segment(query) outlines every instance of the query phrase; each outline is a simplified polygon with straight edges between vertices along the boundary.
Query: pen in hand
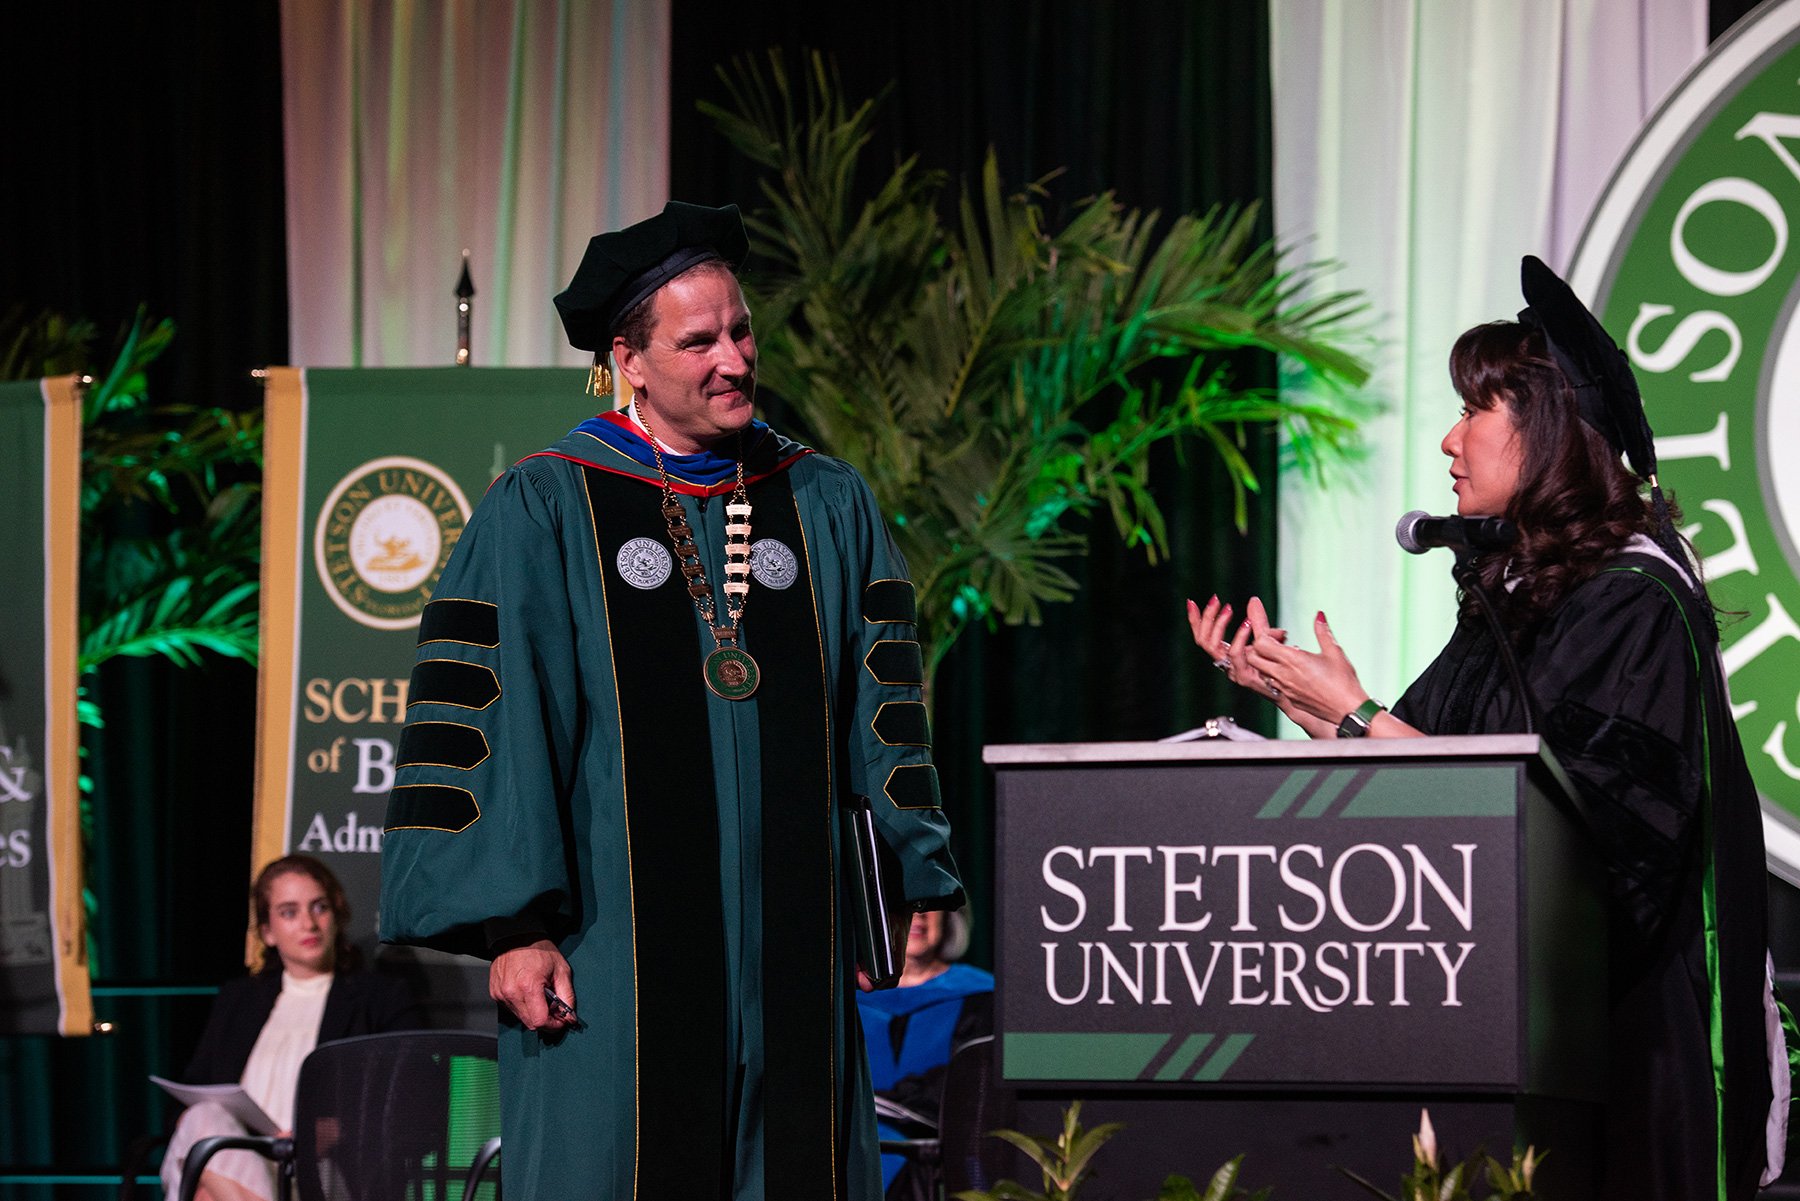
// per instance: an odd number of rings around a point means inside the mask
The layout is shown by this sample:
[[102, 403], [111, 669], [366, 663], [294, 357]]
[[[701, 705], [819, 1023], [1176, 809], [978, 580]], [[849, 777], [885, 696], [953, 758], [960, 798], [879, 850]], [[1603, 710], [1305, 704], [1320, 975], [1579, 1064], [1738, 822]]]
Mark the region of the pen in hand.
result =
[[573, 1009], [559, 997], [548, 983], [542, 987], [552, 1017], [569, 1023], [576, 1031], [585, 1030], [586, 1026]]

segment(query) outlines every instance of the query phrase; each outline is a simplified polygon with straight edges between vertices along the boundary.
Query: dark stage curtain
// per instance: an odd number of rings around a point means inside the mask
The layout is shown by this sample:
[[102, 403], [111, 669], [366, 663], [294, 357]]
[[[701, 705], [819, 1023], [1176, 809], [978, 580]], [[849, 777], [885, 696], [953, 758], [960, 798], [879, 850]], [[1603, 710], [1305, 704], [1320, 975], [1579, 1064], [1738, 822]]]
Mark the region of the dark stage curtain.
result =
[[[760, 204], [754, 174], [694, 108], [698, 100], [726, 101], [714, 66], [780, 45], [793, 66], [804, 48], [832, 55], [853, 100], [894, 84], [864, 164], [872, 181], [908, 155], [973, 182], [991, 145], [1009, 188], [1064, 168], [1050, 188], [1055, 211], [1109, 189], [1128, 205], [1174, 214], [1261, 201], [1263, 236], [1269, 234], [1272, 160], [1267, 6], [1204, 0], [1104, 4], [1073, 0], [856, 6], [813, 0], [749, 7], [717, 0], [673, 0], [671, 197], [698, 202]], [[980, 754], [983, 743], [1157, 738], [1195, 725], [1211, 715], [1228, 712], [1250, 727], [1273, 733], [1274, 707], [1229, 687], [1192, 645], [1182, 604], [1188, 596], [1275, 597], [1275, 442], [1264, 434], [1250, 448], [1264, 490], [1252, 499], [1247, 535], [1235, 529], [1229, 483], [1208, 447], [1186, 446], [1182, 464], [1168, 447], [1155, 464], [1152, 484], [1169, 520], [1172, 560], [1152, 567], [1141, 551], [1126, 550], [1107, 517], [1091, 524], [1091, 553], [1072, 568], [1083, 584], [1076, 601], [1046, 608], [1043, 626], [972, 631], [952, 651], [938, 675], [934, 738], [958, 855], [976, 912], [975, 963], [992, 963], [993, 791]], [[1248, 355], [1233, 366], [1242, 382], [1271, 384], [1273, 363]]]
[[[100, 332], [95, 356], [105, 363], [139, 303], [178, 324], [177, 338], [152, 373], [153, 400], [242, 408], [261, 402], [249, 370], [286, 361], [287, 329], [278, 4], [273, 0], [205, 0], [173, 6], [64, 3], [10, 7], [0, 22], [0, 112], [5, 114], [9, 166], [0, 196], [0, 308], [17, 303], [92, 319]], [[132, 985], [212, 984], [242, 971], [254, 734], [254, 670], [212, 657], [202, 668], [177, 671], [161, 660], [115, 660], [85, 684], [108, 722], [104, 731], [85, 731], [83, 771], [93, 779], [90, 885], [98, 904], [92, 927], [97, 982]], [[171, 1112], [145, 1074], [180, 1072], [211, 1002], [201, 997], [97, 998], [96, 1012], [118, 1029], [104, 1038], [0, 1038], [0, 1165], [86, 1167], [113, 1164], [134, 1135], [162, 1127]], [[124, 515], [124, 525], [155, 533], [167, 516], [146, 509]], [[0, 1197], [49, 1196], [49, 1191], [0, 1184]]]
[[1763, 0], [1708, 0], [1708, 27], [1709, 39], [1715, 42], [1741, 18], [1760, 5]]

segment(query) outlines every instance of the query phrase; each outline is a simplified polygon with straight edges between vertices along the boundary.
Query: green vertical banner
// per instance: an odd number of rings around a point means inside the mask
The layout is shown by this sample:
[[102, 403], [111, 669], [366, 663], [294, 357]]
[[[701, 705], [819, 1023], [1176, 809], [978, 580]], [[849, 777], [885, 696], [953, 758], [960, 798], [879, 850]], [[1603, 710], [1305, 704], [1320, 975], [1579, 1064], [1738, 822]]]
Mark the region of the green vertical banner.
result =
[[92, 1032], [80, 850], [78, 731], [76, 712], [81, 401], [74, 376], [0, 385], [0, 554], [5, 584], [0, 590], [0, 1034], [88, 1035]]
[[[252, 872], [285, 853], [308, 853], [327, 863], [343, 882], [352, 908], [352, 940], [371, 953], [376, 942], [383, 816], [393, 773], [421, 613], [473, 510], [493, 480], [512, 463], [551, 444], [605, 402], [586, 395], [583, 369], [451, 368], [417, 369], [271, 369], [267, 381], [262, 615], [256, 812]], [[251, 929], [247, 960], [259, 964], [261, 943]]]

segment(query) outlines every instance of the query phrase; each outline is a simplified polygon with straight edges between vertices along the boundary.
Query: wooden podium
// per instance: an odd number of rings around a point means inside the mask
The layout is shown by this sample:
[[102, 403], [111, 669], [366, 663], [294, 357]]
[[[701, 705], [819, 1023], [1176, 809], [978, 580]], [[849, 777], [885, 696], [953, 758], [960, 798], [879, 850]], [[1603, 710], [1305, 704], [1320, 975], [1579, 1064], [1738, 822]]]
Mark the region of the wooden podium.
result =
[[1391, 740], [989, 745], [983, 755], [996, 774], [998, 853], [997, 1025], [1002, 1079], [1018, 1093], [1020, 1129], [1050, 1131], [1060, 1102], [1085, 1097], [1084, 1122], [1129, 1122], [1103, 1156], [1104, 1191], [1122, 1198], [1151, 1196], [1171, 1171], [1197, 1177], [1244, 1151], [1246, 1184], [1275, 1184], [1277, 1197], [1365, 1197], [1331, 1167], [1346, 1166], [1392, 1192], [1411, 1162], [1409, 1136], [1427, 1106], [1446, 1151], [1465, 1156], [1481, 1145], [1500, 1158], [1528, 1142], [1553, 1153], [1538, 1182], [1542, 1197], [1592, 1196], [1605, 1044], [1606, 960], [1603, 874], [1586, 839], [1568, 779], [1535, 735]]

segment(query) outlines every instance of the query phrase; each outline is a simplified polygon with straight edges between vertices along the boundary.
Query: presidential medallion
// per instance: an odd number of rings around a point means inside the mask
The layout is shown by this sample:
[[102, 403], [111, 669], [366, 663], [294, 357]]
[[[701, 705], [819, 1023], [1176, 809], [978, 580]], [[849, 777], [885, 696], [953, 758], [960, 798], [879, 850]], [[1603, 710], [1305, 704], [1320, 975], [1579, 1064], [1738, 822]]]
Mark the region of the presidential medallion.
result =
[[740, 700], [748, 698], [757, 688], [760, 678], [759, 669], [754, 659], [747, 653], [733, 646], [722, 646], [710, 654], [704, 662], [703, 673], [707, 686], [716, 694], [727, 700]]

